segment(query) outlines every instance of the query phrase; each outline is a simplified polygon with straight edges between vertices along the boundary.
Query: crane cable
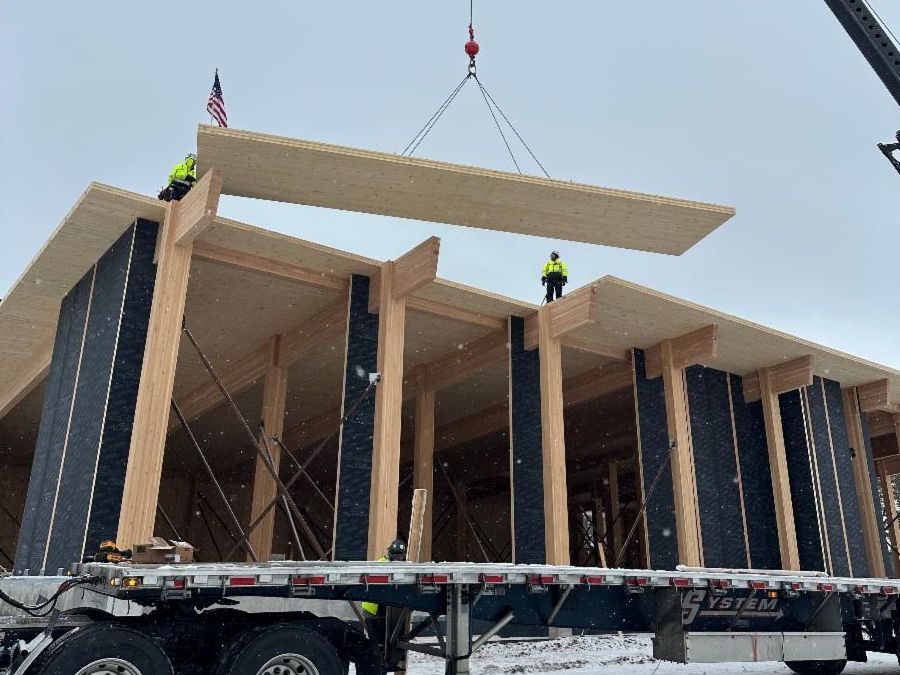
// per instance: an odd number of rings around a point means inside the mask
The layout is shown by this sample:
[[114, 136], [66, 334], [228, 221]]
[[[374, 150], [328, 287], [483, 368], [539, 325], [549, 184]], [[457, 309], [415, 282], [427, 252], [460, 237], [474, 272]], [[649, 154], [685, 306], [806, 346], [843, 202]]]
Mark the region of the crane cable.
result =
[[498, 118], [497, 112], [546, 177], [551, 178], [549, 173], [491, 94], [478, 77], [475, 59], [480, 50], [480, 46], [475, 40], [473, 18], [474, 20], [474, 0], [470, 0], [469, 40], [465, 46], [465, 51], [469, 58], [468, 72], [454, 88], [437, 109], [413, 137], [400, 154], [404, 156], [412, 156], [421, 145], [471, 78], [475, 81], [496, 128], [518, 173], [522, 174], [521, 168]]

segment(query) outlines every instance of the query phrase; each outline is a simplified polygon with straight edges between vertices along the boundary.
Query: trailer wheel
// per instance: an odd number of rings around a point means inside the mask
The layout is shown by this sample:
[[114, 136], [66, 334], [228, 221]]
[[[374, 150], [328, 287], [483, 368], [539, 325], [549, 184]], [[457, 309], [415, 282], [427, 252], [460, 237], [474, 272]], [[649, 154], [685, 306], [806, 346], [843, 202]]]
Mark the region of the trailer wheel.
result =
[[846, 660], [814, 661], [795, 661], [785, 662], [788, 668], [799, 675], [840, 675], [845, 669], [847, 662]]
[[148, 637], [139, 631], [118, 625], [104, 624], [95, 624], [90, 626], [75, 628], [51, 644], [38, 660], [33, 671], [39, 675], [174, 675], [173, 668], [165, 652]]
[[220, 657], [216, 675], [342, 675], [346, 672], [341, 659], [328, 640], [321, 635], [291, 624], [281, 624], [272, 626], [264, 626], [244, 632], [230, 645]]

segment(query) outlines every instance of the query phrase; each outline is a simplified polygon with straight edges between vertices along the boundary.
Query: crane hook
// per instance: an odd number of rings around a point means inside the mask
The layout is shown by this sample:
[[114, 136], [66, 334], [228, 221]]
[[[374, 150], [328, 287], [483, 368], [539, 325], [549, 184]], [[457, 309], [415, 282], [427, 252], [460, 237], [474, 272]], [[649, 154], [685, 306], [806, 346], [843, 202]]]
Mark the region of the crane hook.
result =
[[465, 51], [469, 58], [469, 71], [470, 75], [475, 75], [476, 69], [475, 58], [480, 51], [480, 47], [478, 43], [475, 39], [475, 35], [473, 25], [470, 23], [468, 28], [469, 32], [469, 40], [465, 45]]

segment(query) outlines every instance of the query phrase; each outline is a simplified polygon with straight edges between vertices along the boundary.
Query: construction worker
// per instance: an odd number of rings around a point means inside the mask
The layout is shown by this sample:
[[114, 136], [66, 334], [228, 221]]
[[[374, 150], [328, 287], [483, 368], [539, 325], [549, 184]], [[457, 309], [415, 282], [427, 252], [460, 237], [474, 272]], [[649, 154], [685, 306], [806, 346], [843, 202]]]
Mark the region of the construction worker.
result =
[[[366, 627], [370, 638], [375, 640], [382, 647], [386, 641], [386, 623], [385, 608], [376, 603], [370, 602], [362, 602], [361, 604], [366, 620]], [[395, 539], [388, 548], [386, 555], [379, 558], [378, 562], [400, 562], [406, 560], [407, 548], [406, 543], [400, 539]]]
[[554, 293], [556, 299], [562, 297], [562, 287], [568, 283], [568, 270], [566, 265], [560, 258], [558, 251], [552, 251], [550, 255], [550, 260], [543, 266], [541, 279], [542, 283], [546, 288], [546, 302], [551, 303], [554, 299]]
[[158, 198], [165, 201], [180, 200], [190, 191], [197, 179], [197, 172], [196, 165], [197, 159], [195, 154], [191, 153], [186, 156], [184, 161], [174, 166], [168, 177], [169, 182], [167, 186], [159, 193]]

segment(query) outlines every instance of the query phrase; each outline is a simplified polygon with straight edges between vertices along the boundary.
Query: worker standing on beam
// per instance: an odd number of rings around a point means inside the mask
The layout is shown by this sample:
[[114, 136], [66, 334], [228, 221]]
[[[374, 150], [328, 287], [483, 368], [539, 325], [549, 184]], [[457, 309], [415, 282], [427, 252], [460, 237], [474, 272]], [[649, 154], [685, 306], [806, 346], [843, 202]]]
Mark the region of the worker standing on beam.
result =
[[169, 181], [168, 185], [159, 193], [158, 198], [164, 201], [170, 201], [174, 200], [178, 201], [188, 193], [197, 179], [197, 169], [196, 167], [197, 159], [195, 154], [191, 153], [186, 156], [183, 162], [176, 164], [173, 168], [168, 177]]
[[552, 251], [550, 255], [550, 260], [543, 266], [541, 279], [542, 283], [546, 288], [546, 302], [551, 303], [554, 299], [554, 293], [556, 300], [563, 296], [562, 287], [568, 283], [568, 270], [566, 265], [560, 258], [558, 251]]

